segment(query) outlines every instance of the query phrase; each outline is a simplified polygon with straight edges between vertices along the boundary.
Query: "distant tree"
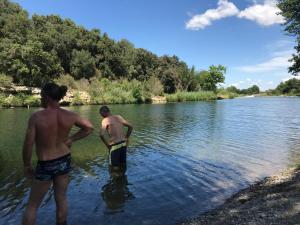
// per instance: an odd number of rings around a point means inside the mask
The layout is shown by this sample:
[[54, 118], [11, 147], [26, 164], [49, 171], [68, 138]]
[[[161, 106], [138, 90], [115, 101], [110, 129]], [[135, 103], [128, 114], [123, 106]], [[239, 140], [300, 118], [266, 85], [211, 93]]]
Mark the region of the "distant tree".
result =
[[200, 86], [202, 90], [211, 91], [216, 91], [217, 89], [217, 84], [219, 83], [223, 83], [225, 79], [224, 73], [225, 75], [226, 71], [226, 67], [221, 65], [217, 66], [213, 66], [210, 66], [208, 71], [204, 71], [200, 72], [199, 77]]
[[260, 92], [260, 90], [258, 86], [256, 85], [254, 85], [246, 89], [237, 90], [239, 91], [236, 93], [248, 95], [259, 94]]
[[237, 87], [233, 86], [230, 86], [226, 88], [227, 91], [233, 93], [239, 93], [240, 91]]
[[276, 88], [275, 90], [282, 94], [300, 94], [300, 80], [293, 78], [294, 79], [289, 79], [289, 80], [285, 82], [281, 82]]
[[279, 0], [278, 2], [278, 6], [281, 10], [281, 15], [285, 17], [286, 21], [285, 26], [285, 31], [286, 31], [290, 34], [296, 37], [297, 42], [297, 46], [295, 46], [296, 51], [297, 53], [293, 55], [292, 59], [290, 60], [294, 63], [293, 64], [289, 69], [289, 73], [290, 72], [295, 75], [297, 75], [300, 71], [300, 1], [298, 0]]
[[258, 86], [256, 85], [251, 86], [253, 87], [248, 88], [248, 94], [259, 94], [260, 90]]

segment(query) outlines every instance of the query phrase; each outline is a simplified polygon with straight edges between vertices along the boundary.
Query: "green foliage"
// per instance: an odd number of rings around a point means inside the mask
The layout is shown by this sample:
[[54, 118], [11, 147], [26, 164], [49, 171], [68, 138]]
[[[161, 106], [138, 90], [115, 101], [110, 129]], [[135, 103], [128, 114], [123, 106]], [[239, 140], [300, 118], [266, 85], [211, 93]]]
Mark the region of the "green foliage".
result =
[[294, 95], [300, 94], [300, 80], [293, 78], [295, 79], [291, 79], [285, 82], [282, 82], [277, 86], [276, 91], [281, 94], [285, 94]]
[[174, 94], [172, 94], [166, 95], [167, 102], [177, 102], [194, 101], [206, 101], [215, 100], [217, 99], [217, 95], [213, 92], [209, 91], [201, 91], [197, 92], [178, 92]]
[[77, 89], [77, 84], [75, 80], [71, 75], [68, 74], [62, 75], [53, 81], [59, 85], [64, 85], [68, 87], [70, 89]]
[[81, 97], [79, 92], [75, 92], [74, 94], [74, 98], [72, 100], [71, 105], [82, 105], [86, 104]]
[[[152, 96], [178, 92], [195, 91], [200, 89], [216, 91], [217, 84], [223, 82], [226, 71], [225, 66], [211, 66], [206, 74], [198, 76], [194, 67], [189, 68], [186, 63], [175, 56], [169, 56], [165, 55], [160, 57], [149, 51], [139, 48], [135, 48], [133, 44], [124, 39], [117, 41], [110, 38], [106, 33], [102, 34], [98, 29], [89, 30], [77, 25], [71, 19], [63, 19], [59, 16], [55, 15], [42, 16], [36, 15], [29, 17], [27, 12], [18, 5], [7, 0], [0, 0], [0, 73], [6, 74], [15, 83], [35, 87], [40, 87], [48, 81], [55, 81], [60, 84], [68, 86], [72, 90], [80, 91], [84, 90], [90, 93], [93, 104], [108, 103], [125, 103], [148, 102]], [[73, 104], [80, 104], [80, 99], [75, 99]]]
[[25, 96], [20, 94], [18, 95], [14, 95], [16, 96], [11, 95], [5, 98], [4, 102], [3, 102], [2, 106], [9, 107], [19, 107], [24, 106], [24, 100]]
[[236, 88], [237, 87], [231, 86], [225, 89], [223, 87], [218, 89], [217, 92], [218, 98], [223, 99], [231, 99], [239, 96], [238, 92], [240, 91]]
[[260, 92], [260, 90], [258, 86], [256, 85], [254, 85], [246, 89], [239, 89], [234, 86], [229, 86], [231, 87], [226, 88], [225, 92], [230, 93], [234, 94], [232, 95], [233, 97], [235, 93], [236, 94], [247, 95], [259, 94]]
[[12, 85], [12, 79], [11, 77], [4, 74], [0, 74], [0, 87], [8, 87]]
[[164, 88], [162, 84], [159, 79], [158, 79], [154, 77], [150, 77], [150, 79], [145, 82], [145, 91], [152, 94], [154, 96], [162, 96], [164, 92]]
[[233, 93], [238, 93], [241, 91], [239, 89], [234, 86], [230, 86], [226, 88], [226, 91]]
[[197, 79], [202, 90], [208, 91], [212, 91], [216, 92], [218, 83], [223, 83], [225, 79], [224, 73], [225, 75], [226, 71], [226, 67], [225, 67], [221, 65], [215, 66], [213, 65], [209, 67], [209, 71], [201, 71], [198, 75]]
[[42, 49], [43, 44], [39, 42], [29, 41], [21, 45], [22, 44], [13, 43], [9, 40], [0, 40], [0, 71], [4, 72], [4, 73], [13, 77], [15, 83], [21, 84], [29, 86], [41, 86], [46, 82], [59, 76], [62, 71], [62, 69], [56, 56], [50, 52], [47, 52]]
[[0, 105], [1, 107], [4, 103], [6, 98], [5, 94], [1, 93], [0, 94]]
[[41, 105], [40, 97], [36, 96], [26, 96], [24, 99], [24, 104], [22, 105], [28, 106], [37, 107]]
[[297, 54], [294, 54], [292, 58], [293, 65], [289, 68], [289, 72], [290, 72], [295, 75], [297, 75], [300, 71], [300, 1], [298, 0], [279, 0], [278, 3], [278, 7], [280, 8], [281, 12], [280, 14], [285, 17], [286, 21], [285, 26], [285, 31], [292, 35], [296, 37], [297, 42], [297, 46], [295, 46], [295, 47]]
[[88, 51], [83, 50], [79, 51], [77, 50], [73, 50], [72, 54], [72, 58], [70, 64], [71, 70], [71, 74], [77, 79], [83, 78], [87, 78], [87, 79], [93, 76], [95, 73], [96, 68], [95, 67], [95, 61], [94, 59]]
[[248, 95], [259, 94], [260, 92], [260, 90], [258, 86], [256, 85], [254, 85], [246, 89], [238, 90], [237, 94], [238, 93], [239, 94]]

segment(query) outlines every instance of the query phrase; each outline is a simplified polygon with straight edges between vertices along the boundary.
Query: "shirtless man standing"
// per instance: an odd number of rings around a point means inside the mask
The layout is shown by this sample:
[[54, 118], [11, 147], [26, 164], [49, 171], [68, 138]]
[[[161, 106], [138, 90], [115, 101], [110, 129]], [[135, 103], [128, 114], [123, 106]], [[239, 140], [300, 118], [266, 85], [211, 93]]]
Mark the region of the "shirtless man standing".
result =
[[[128, 143], [129, 138], [133, 129], [132, 125], [120, 116], [118, 115], [112, 115], [108, 107], [106, 106], [102, 106], [99, 111], [103, 118], [101, 127], [100, 132], [100, 137], [109, 150], [110, 156], [110, 166], [114, 168], [126, 167], [126, 154]], [[110, 139], [108, 142], [104, 136], [106, 131]], [[128, 128], [126, 135], [124, 135], [123, 128], [124, 126]]]
[[[66, 225], [67, 211], [67, 201], [66, 197], [68, 182], [68, 174], [71, 169], [71, 159], [70, 148], [72, 143], [87, 136], [92, 132], [93, 128], [92, 124], [87, 120], [82, 118], [74, 113], [60, 108], [58, 103], [65, 95], [67, 91], [67, 87], [63, 86], [59, 86], [53, 83], [49, 83], [44, 86], [41, 92], [41, 102], [44, 109], [35, 113], [30, 117], [23, 148], [23, 153], [24, 173], [27, 178], [32, 179], [32, 185], [28, 205], [23, 216], [23, 225], [35, 225], [36, 213], [41, 203], [51, 184], [53, 183], [56, 206], [56, 220], [57, 225]], [[35, 144], [38, 161], [35, 171], [33, 169], [31, 164], [32, 152], [34, 143]], [[68, 136], [73, 125], [81, 129], [72, 136]]]

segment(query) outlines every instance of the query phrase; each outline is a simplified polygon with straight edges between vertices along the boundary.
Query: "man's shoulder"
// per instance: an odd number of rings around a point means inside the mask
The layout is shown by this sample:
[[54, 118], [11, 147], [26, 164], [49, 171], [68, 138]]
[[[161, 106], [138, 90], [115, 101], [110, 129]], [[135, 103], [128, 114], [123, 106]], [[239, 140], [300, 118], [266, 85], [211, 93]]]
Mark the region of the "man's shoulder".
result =
[[114, 115], [115, 118], [119, 119], [123, 119], [124, 118], [120, 115]]
[[38, 110], [40, 111], [33, 112], [31, 115], [30, 119], [35, 119], [42, 115], [43, 115], [43, 114], [45, 110]]

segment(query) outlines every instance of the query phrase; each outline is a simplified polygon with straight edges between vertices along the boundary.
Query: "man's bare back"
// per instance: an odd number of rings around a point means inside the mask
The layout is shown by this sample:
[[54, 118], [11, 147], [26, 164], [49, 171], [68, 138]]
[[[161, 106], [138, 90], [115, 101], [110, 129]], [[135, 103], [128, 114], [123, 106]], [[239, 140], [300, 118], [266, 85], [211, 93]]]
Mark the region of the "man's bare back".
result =
[[75, 123], [76, 119], [76, 114], [59, 108], [57, 109], [46, 109], [42, 111], [38, 112], [33, 115], [33, 122], [36, 128], [36, 152], [39, 160], [50, 160], [65, 155], [70, 152], [69, 148], [66, 144], [66, 141], [71, 128]]
[[[24, 173], [27, 178], [32, 179], [32, 184], [30, 193], [29, 202], [24, 213], [22, 225], [35, 225], [36, 213], [41, 203], [51, 184], [53, 184], [55, 201], [57, 206], [56, 217], [57, 224], [62, 225], [66, 225], [67, 213], [67, 200], [68, 174], [71, 169], [71, 159], [70, 148], [72, 143], [87, 136], [92, 132], [93, 128], [92, 124], [87, 120], [72, 112], [60, 108], [59, 102], [65, 95], [67, 91], [67, 87], [63, 86], [59, 86], [53, 83], [48, 83], [43, 88], [41, 94], [41, 102], [44, 110], [34, 113], [29, 120], [23, 147], [23, 155]], [[38, 159], [35, 170], [33, 169], [31, 160], [34, 144], [36, 147], [36, 152]], [[70, 137], [69, 134], [73, 125], [77, 126], [81, 129]]]
[[117, 115], [112, 115], [107, 117], [102, 120], [102, 129], [107, 131], [108, 134], [110, 138], [109, 144], [111, 145], [122, 141], [126, 140], [123, 129], [124, 128], [124, 124], [128, 124], [127, 123], [121, 116]]
[[[100, 132], [100, 137], [103, 142], [109, 150], [110, 158], [110, 166], [118, 167], [126, 165], [126, 153], [128, 144], [128, 140], [130, 136], [133, 129], [132, 125], [119, 115], [112, 115], [108, 107], [103, 105], [100, 109], [100, 113], [103, 118], [101, 125]], [[109, 137], [109, 142], [105, 138], [105, 133], [107, 133]], [[125, 136], [123, 128], [127, 126], [127, 131]]]

